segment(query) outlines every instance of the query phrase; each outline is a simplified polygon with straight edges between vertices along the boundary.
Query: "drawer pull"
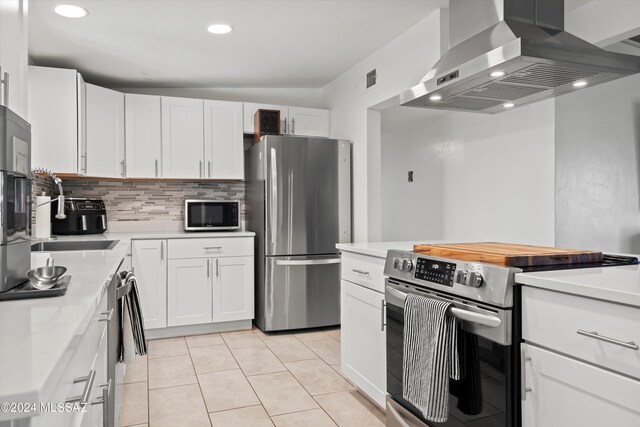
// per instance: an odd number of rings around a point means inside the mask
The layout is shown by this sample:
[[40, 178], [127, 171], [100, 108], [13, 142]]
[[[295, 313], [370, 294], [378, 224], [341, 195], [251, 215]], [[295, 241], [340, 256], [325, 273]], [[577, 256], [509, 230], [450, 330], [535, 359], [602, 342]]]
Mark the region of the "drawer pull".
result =
[[95, 379], [96, 371], [91, 369], [87, 376], [74, 379], [74, 385], [81, 382], [85, 382], [85, 386], [81, 395], [67, 399], [66, 403], [80, 403], [86, 405], [88, 402], [93, 383]]
[[109, 380], [108, 383], [102, 384], [98, 387], [102, 387], [102, 395], [96, 398], [91, 404], [94, 405], [103, 405], [102, 407], [103, 415], [102, 413], [103, 419], [103, 426], [106, 426], [109, 415], [108, 399], [109, 397], [111, 384], [111, 380]]
[[352, 269], [353, 272], [360, 274], [366, 275], [370, 275], [371, 274], [367, 271], [356, 269]]
[[113, 308], [106, 312], [102, 312], [101, 315], [106, 316], [97, 320], [100, 322], [109, 322], [112, 320], [114, 312], [114, 310]]
[[218, 250], [222, 249], [222, 246], [216, 246], [212, 247], [204, 247], [205, 252], [206, 251], [211, 250]]
[[639, 346], [635, 342], [631, 341], [627, 342], [608, 337], [600, 335], [595, 331], [591, 331], [577, 330], [577, 334], [581, 335], [599, 340], [626, 348], [634, 350], [639, 350]]

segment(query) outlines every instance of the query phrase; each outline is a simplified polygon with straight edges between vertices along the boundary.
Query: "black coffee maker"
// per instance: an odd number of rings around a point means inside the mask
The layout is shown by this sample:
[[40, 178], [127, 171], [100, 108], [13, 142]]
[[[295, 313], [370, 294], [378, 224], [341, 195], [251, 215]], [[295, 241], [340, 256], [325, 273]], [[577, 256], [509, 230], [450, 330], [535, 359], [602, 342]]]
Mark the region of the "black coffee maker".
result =
[[52, 228], [52, 234], [57, 235], [74, 235], [97, 234], [104, 233], [107, 229], [107, 217], [105, 205], [101, 199], [83, 198], [66, 198], [64, 202], [65, 219], [59, 219], [55, 218], [58, 202], [57, 200], [52, 202], [51, 216]]

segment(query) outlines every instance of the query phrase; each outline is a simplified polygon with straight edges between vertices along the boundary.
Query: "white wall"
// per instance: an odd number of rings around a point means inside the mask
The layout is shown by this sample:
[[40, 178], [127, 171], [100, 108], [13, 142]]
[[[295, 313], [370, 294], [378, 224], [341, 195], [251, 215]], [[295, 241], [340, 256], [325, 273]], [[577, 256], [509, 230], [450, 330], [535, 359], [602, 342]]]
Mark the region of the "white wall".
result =
[[[382, 135], [382, 241], [410, 240], [499, 241], [546, 245], [554, 245], [554, 100], [548, 100], [511, 111], [489, 116], [484, 114], [450, 112]], [[408, 170], [414, 170], [414, 183], [407, 182]]]
[[557, 98], [556, 104], [556, 227], [557, 245], [567, 247], [586, 248], [640, 254], [640, 75], [636, 75]]
[[115, 88], [118, 90], [127, 93], [150, 94], [181, 97], [209, 99], [244, 102], [251, 102], [286, 105], [315, 108], [326, 108], [322, 88]]
[[[368, 154], [368, 109], [373, 106], [415, 85], [439, 58], [444, 45], [441, 35], [441, 24], [447, 20], [446, 11], [438, 10], [328, 84], [324, 89], [326, 106], [331, 109], [331, 137], [351, 140], [353, 144], [353, 199], [354, 241], [379, 240], [380, 227], [368, 229], [369, 211], [374, 217], [379, 210], [379, 198], [372, 196], [372, 204], [368, 203], [368, 191], [379, 192], [380, 184], [370, 183], [368, 178], [368, 161], [379, 161], [379, 156]], [[377, 72], [377, 85], [365, 90], [366, 73], [375, 68]], [[372, 232], [370, 240], [368, 231]]]

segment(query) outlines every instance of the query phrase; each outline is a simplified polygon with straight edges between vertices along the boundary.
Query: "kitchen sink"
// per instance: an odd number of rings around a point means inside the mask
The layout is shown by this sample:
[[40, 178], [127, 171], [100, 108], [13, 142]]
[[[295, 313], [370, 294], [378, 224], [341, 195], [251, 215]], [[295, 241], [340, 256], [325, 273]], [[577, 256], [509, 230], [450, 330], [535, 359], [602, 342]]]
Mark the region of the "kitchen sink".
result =
[[31, 249], [32, 252], [43, 252], [66, 251], [76, 251], [99, 250], [110, 250], [114, 248], [119, 241], [117, 240], [94, 240], [92, 241], [45, 241], [32, 244]]

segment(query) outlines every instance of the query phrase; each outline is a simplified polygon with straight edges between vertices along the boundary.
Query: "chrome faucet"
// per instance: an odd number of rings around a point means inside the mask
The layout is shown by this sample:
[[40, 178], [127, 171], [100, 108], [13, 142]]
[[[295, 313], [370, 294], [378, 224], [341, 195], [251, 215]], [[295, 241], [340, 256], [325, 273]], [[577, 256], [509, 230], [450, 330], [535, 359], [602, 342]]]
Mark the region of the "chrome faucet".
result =
[[36, 206], [37, 207], [50, 203], [56, 200], [58, 201], [58, 210], [55, 216], [56, 219], [65, 219], [66, 215], [64, 210], [65, 198], [63, 192], [62, 186], [61, 184], [62, 180], [58, 177], [51, 171], [47, 169], [41, 168], [35, 168], [31, 171], [34, 173], [42, 173], [46, 174], [52, 178], [54, 182], [58, 187], [60, 193], [59, 197], [48, 202], [46, 202]]

